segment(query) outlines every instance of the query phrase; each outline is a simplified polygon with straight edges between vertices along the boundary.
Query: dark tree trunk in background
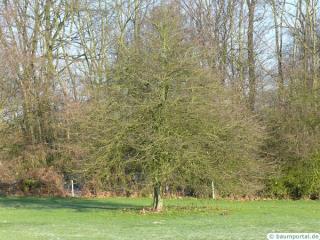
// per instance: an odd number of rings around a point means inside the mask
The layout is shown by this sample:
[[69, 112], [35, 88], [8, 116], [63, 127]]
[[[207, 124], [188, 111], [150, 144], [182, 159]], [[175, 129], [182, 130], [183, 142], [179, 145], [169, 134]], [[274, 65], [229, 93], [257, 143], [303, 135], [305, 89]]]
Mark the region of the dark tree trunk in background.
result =
[[256, 0], [247, 0], [249, 18], [248, 21], [248, 30], [247, 35], [248, 41], [247, 45], [248, 49], [248, 59], [249, 79], [249, 97], [248, 101], [250, 109], [254, 111], [256, 96], [256, 82], [255, 67], [255, 63], [254, 42], [254, 18], [255, 14]]

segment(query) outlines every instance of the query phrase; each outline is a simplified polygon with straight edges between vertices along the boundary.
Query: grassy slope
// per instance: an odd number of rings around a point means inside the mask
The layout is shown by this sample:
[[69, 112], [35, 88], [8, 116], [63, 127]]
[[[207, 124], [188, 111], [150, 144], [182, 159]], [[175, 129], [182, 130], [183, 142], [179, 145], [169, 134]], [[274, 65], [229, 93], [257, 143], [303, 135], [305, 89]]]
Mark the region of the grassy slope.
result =
[[150, 199], [129, 199], [121, 198], [102, 200], [19, 198], [0, 198], [0, 239], [31, 240], [62, 240], [81, 239], [85, 240], [134, 239], [145, 240], [170, 239], [174, 240], [199, 239], [266, 239], [267, 232], [320, 232], [320, 202], [312, 201], [265, 201], [247, 202], [217, 201], [188, 199], [176, 200], [166, 200], [167, 210], [162, 214], [150, 213], [142, 214], [140, 210], [142, 206], [146, 206], [150, 203]]

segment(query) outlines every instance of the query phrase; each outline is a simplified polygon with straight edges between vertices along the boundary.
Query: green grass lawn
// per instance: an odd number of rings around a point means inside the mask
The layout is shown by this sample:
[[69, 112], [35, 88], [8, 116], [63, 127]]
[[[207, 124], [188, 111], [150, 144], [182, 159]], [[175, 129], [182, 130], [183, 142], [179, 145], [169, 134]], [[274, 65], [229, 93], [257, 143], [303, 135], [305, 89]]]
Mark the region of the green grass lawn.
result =
[[199, 239], [233, 239], [265, 239], [268, 232], [320, 232], [320, 201], [254, 201], [250, 202], [201, 200], [189, 199], [165, 200], [166, 211], [159, 213], [143, 213], [142, 207], [150, 205], [151, 199], [138, 199], [116, 198], [100, 200], [43, 198], [0, 198], [0, 240], [19, 240], [67, 240], [76, 239], [91, 240], [128, 239], [147, 240], [170, 239], [174, 240]]

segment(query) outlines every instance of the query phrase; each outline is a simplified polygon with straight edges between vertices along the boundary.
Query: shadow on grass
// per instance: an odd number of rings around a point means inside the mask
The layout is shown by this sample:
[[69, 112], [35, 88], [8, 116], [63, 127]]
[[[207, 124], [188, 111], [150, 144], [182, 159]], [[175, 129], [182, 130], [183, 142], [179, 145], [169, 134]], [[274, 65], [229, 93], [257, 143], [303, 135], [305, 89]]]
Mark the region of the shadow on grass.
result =
[[137, 211], [142, 209], [145, 206], [136, 202], [130, 203], [124, 201], [106, 200], [83, 199], [65, 198], [47, 198], [25, 197], [0, 197], [0, 207], [22, 208], [31, 209], [37, 209], [41, 210], [46, 209], [48, 210], [53, 209], [72, 209], [78, 211], [85, 211], [106, 210], [115, 211], [128, 210]]

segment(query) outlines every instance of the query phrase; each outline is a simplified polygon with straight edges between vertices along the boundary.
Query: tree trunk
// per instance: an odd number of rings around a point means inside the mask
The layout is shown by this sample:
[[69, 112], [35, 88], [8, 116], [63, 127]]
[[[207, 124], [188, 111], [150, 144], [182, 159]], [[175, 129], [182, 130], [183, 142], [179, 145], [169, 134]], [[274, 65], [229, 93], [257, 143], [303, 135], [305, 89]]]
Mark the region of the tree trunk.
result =
[[163, 207], [163, 203], [161, 197], [161, 185], [160, 183], [156, 183], [154, 186], [153, 203], [153, 209], [156, 211], [161, 211]]
[[248, 58], [249, 78], [249, 106], [251, 110], [254, 110], [255, 106], [256, 94], [256, 85], [255, 66], [254, 45], [254, 18], [255, 12], [256, 0], [247, 0], [248, 9], [249, 13], [248, 26], [248, 31], [247, 33], [248, 41], [247, 45], [248, 49]]
[[[277, 9], [276, 1], [272, 0], [271, 5], [272, 5], [273, 17], [274, 21], [275, 37], [276, 48], [278, 71], [278, 77], [277, 81], [278, 87], [278, 100], [281, 107], [283, 103], [284, 85], [284, 77], [282, 64], [283, 62], [283, 46], [282, 41], [283, 43], [282, 36], [283, 15], [283, 9], [286, 3], [286, 0], [283, 0], [285, 1], [281, 3], [281, 10]], [[278, 22], [278, 18], [280, 18], [280, 22]]]

